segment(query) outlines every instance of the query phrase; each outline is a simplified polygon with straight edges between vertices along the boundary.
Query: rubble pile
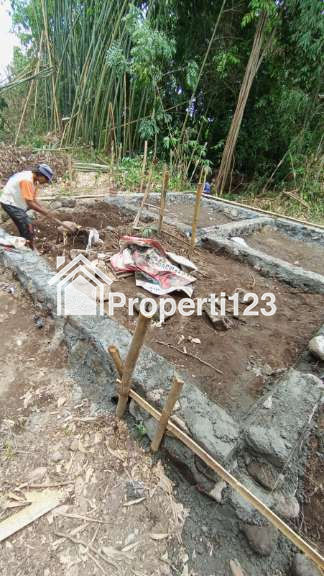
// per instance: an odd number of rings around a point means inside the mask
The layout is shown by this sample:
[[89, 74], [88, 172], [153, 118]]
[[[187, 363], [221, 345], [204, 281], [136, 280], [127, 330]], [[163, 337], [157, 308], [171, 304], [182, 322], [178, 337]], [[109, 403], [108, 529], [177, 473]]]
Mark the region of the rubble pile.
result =
[[35, 152], [30, 148], [11, 145], [0, 143], [0, 185], [3, 185], [12, 174], [26, 169], [30, 169], [40, 162], [49, 164], [52, 168], [55, 174], [55, 179], [58, 179], [64, 176], [68, 168], [68, 160], [67, 155], [59, 151], [54, 153], [45, 151], [39, 152]]

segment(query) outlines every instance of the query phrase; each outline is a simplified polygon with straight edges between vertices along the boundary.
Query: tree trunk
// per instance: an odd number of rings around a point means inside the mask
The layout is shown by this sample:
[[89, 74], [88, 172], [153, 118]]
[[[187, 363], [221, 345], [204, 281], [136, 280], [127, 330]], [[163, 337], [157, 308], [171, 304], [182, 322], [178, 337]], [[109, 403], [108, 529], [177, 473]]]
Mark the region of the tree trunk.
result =
[[259, 18], [255, 34], [252, 48], [241, 86], [235, 112], [233, 116], [223, 153], [221, 162], [215, 185], [216, 189], [216, 194], [222, 195], [230, 174], [233, 162], [233, 158], [237, 140], [241, 124], [247, 101], [254, 78], [257, 72], [265, 53], [263, 49], [264, 37], [264, 32], [267, 20], [267, 16], [266, 12], [262, 12]]

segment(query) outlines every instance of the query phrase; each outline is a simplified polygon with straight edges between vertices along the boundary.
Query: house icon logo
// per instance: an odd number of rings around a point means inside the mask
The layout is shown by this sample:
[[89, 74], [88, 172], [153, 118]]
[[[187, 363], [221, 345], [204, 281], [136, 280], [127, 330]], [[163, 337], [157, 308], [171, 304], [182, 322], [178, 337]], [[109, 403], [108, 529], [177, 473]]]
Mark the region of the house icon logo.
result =
[[[49, 286], [57, 285], [57, 315], [97, 315], [98, 310], [97, 302], [99, 299], [99, 311], [100, 315], [104, 314], [105, 287], [111, 285], [113, 281], [83, 255], [79, 254], [48, 281]], [[57, 257], [57, 268], [65, 261], [65, 257]]]

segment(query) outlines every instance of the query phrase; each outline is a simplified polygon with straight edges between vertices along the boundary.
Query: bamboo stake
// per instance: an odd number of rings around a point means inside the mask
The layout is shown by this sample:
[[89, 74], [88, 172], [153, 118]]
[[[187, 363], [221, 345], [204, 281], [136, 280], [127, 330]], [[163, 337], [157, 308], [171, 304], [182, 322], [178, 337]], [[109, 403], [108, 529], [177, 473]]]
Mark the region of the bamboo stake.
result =
[[193, 250], [194, 250], [196, 241], [196, 233], [198, 221], [199, 220], [200, 210], [201, 199], [203, 191], [204, 186], [203, 182], [199, 182], [197, 189], [196, 196], [195, 204], [193, 221], [192, 225], [191, 246], [191, 254]]
[[122, 377], [123, 373], [123, 365], [118, 348], [114, 345], [108, 347], [108, 351], [110, 354], [113, 360], [119, 376]]
[[168, 422], [173, 410], [175, 404], [181, 393], [184, 382], [175, 375], [173, 382], [172, 387], [169, 393], [165, 404], [162, 411], [161, 417], [158, 424], [154, 437], [151, 444], [151, 450], [155, 453], [159, 449], [161, 442], [167, 427]]
[[161, 234], [165, 209], [167, 191], [168, 187], [169, 177], [169, 173], [165, 167], [163, 175], [162, 192], [161, 190], [160, 208], [160, 213], [158, 230], [159, 234]]
[[[228, 484], [244, 498], [256, 508], [256, 510], [266, 518], [291, 542], [301, 551], [313, 561], [322, 571], [324, 567], [324, 559], [318, 551], [312, 547], [295, 532], [278, 516], [247, 488], [241, 483], [187, 434], [179, 428], [169, 419], [166, 428], [168, 431], [190, 449]], [[130, 388], [129, 395], [138, 405], [149, 413], [156, 420], [160, 421], [162, 414], [136, 392]], [[122, 364], [119, 353], [115, 346], [110, 347], [116, 350], [119, 360], [116, 365], [117, 370], [123, 371]], [[115, 361], [113, 354], [112, 359]]]
[[140, 187], [140, 193], [144, 192], [143, 191], [145, 176], [147, 160], [148, 145], [148, 141], [146, 140], [144, 144], [144, 154], [143, 158], [142, 171]]
[[152, 174], [152, 168], [149, 173], [147, 185], [143, 196], [141, 204], [137, 213], [134, 219], [133, 226], [133, 228], [137, 228], [139, 223], [142, 212], [147, 200], [148, 199], [151, 188]]
[[70, 186], [72, 186], [73, 178], [73, 171], [72, 156], [70, 153], [68, 156], [68, 164], [69, 176]]
[[144, 342], [145, 336], [151, 321], [151, 317], [145, 316], [140, 312], [130, 347], [125, 360], [123, 372], [119, 389], [119, 398], [116, 411], [117, 418], [122, 418], [126, 408], [128, 400], [131, 384], [131, 380], [141, 348]]

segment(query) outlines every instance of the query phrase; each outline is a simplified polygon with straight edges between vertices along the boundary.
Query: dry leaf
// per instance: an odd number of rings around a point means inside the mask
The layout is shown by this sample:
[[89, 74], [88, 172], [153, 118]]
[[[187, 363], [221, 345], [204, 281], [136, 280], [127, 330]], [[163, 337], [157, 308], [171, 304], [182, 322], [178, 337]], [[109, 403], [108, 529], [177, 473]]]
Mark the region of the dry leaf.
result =
[[107, 443], [107, 448], [111, 455], [119, 459], [124, 461], [127, 457], [127, 451], [123, 450], [113, 450], [112, 447], [111, 449]]
[[57, 402], [57, 407], [59, 408], [63, 406], [66, 402], [66, 398], [64, 397], [60, 397]]
[[233, 575], [234, 576], [245, 576], [243, 571], [238, 561], [236, 560], [230, 560], [230, 568]]
[[189, 336], [188, 339], [191, 343], [200, 344], [201, 344], [201, 340], [198, 338], [196, 338]]
[[139, 543], [138, 542], [134, 542], [134, 543], [129, 544], [122, 548], [122, 552], [125, 553], [133, 549], [138, 546]]
[[93, 443], [95, 445], [101, 443], [103, 439], [103, 435], [100, 431], [96, 432], [94, 436]]
[[[102, 546], [101, 550], [110, 560], [119, 561], [123, 561], [128, 560], [133, 561], [134, 557], [132, 555], [128, 554], [126, 549], [118, 550], [112, 546]], [[133, 543], [131, 546], [134, 547]]]
[[169, 534], [168, 533], [162, 534], [164, 533], [159, 534], [157, 533], [155, 534], [151, 533], [150, 536], [151, 539], [156, 540], [162, 540], [168, 538]]
[[89, 481], [94, 471], [91, 467], [87, 469], [85, 477], [85, 482], [88, 483], [89, 483]]
[[145, 500], [146, 498], [147, 497], [142, 497], [125, 503], [122, 505], [125, 507], [127, 507], [138, 504]]

